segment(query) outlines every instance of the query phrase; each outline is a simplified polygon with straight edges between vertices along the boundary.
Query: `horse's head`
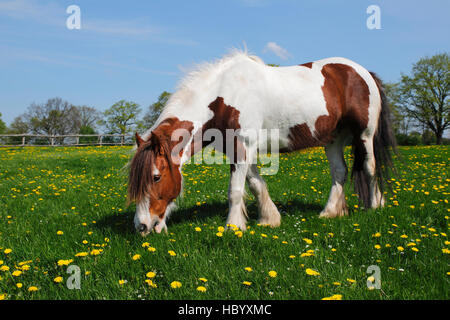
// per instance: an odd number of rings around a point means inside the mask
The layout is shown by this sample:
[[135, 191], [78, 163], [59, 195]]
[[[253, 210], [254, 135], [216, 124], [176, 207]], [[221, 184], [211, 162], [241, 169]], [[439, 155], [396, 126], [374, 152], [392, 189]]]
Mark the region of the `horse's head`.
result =
[[132, 160], [130, 168], [128, 190], [128, 200], [136, 203], [136, 213], [134, 219], [135, 229], [144, 236], [151, 232], [154, 228], [156, 232], [160, 233], [162, 229], [167, 229], [165, 222], [168, 215], [173, 205], [173, 202], [179, 194], [181, 190], [181, 174], [177, 165], [172, 161], [170, 145], [170, 139], [153, 131], [149, 139], [145, 142], [136, 132], [136, 139], [138, 148]]

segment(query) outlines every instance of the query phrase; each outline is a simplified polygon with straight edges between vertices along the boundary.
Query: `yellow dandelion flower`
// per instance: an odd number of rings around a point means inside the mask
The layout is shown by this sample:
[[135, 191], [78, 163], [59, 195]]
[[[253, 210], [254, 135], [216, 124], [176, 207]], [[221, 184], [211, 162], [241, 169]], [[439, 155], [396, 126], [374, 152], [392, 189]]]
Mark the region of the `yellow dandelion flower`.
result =
[[154, 272], [149, 272], [145, 275], [149, 278], [154, 278], [156, 275], [156, 273]]
[[18, 270], [14, 270], [16, 271], [12, 272], [12, 275], [17, 277], [21, 275], [22, 273], [22, 271]]
[[202, 292], [206, 292], [206, 288], [203, 286], [199, 286], [198, 288], [197, 286], [197, 291]]
[[0, 271], [8, 271], [10, 269], [9, 266], [3, 265], [0, 267]]
[[373, 233], [372, 237], [381, 237], [381, 233], [378, 232], [374, 234]]
[[252, 272], [253, 271], [251, 267], [246, 267], [243, 269], [249, 272]]
[[57, 266], [64, 266], [69, 265], [72, 261], [73, 263], [73, 259], [66, 259], [68, 260], [60, 259], [62, 260], [58, 260], [57, 264], [59, 265]]
[[56, 283], [59, 283], [63, 281], [63, 277], [59, 276], [56, 277], [52, 280]]
[[21, 283], [17, 283], [16, 286], [18, 288], [22, 288], [23, 286], [23, 284]]
[[246, 281], [244, 281], [241, 283], [247, 286], [251, 286], [252, 282]]
[[377, 244], [373, 247], [378, 250], [382, 248], [381, 247], [379, 244]]
[[122, 285], [126, 283], [128, 281], [121, 279], [118, 281], [119, 285]]
[[308, 268], [305, 270], [306, 274], [307, 274], [311, 276], [319, 276], [320, 274], [320, 273], [312, 269]]
[[195, 227], [195, 231], [197, 232], [201, 232], [203, 230], [199, 227]]
[[156, 250], [156, 248], [152, 247], [148, 247], [148, 249], [147, 250], [151, 252], [155, 252]]
[[351, 283], [355, 283], [357, 281], [355, 279], [351, 279], [347, 278], [346, 280]]
[[150, 287], [157, 288], [157, 285], [150, 279], [146, 279], [145, 281]]
[[88, 255], [88, 252], [80, 252], [74, 255], [77, 257], [84, 257]]
[[3, 251], [5, 252], [3, 253], [8, 254], [12, 252], [12, 249], [8, 248]]
[[35, 286], [30, 286], [28, 289], [29, 292], [33, 292], [38, 290], [39, 289]]
[[404, 248], [402, 246], [398, 246], [397, 249], [399, 251], [404, 251]]
[[223, 235], [223, 233], [221, 232], [217, 232], [216, 235], [218, 237], [222, 237]]
[[198, 278], [198, 280], [199, 280], [206, 283], [208, 280], [205, 278]]
[[417, 252], [420, 250], [416, 247], [412, 247], [411, 250]]
[[95, 249], [91, 250], [90, 254], [93, 255], [99, 255], [101, 252], [102, 251], [98, 249]]
[[146, 248], [144, 247], [148, 247], [151, 245], [147, 242], [144, 242], [142, 245], [142, 247]]
[[141, 257], [142, 256], [138, 254], [134, 254], [136, 255], [133, 255], [132, 260], [134, 260], [135, 261], [140, 259]]
[[322, 300], [342, 300], [342, 295], [338, 294], [334, 295], [333, 295], [329, 297], [322, 298]]
[[172, 288], [177, 289], [175, 288], [180, 288], [182, 285], [182, 283], [178, 281], [172, 281], [174, 282], [170, 282], [172, 283], [170, 284]]
[[277, 272], [272, 270], [268, 272], [268, 275], [273, 278], [277, 277]]
[[312, 244], [312, 240], [307, 238], [303, 238], [303, 242], [304, 241], [308, 244]]
[[217, 228], [218, 232], [224, 232], [225, 231], [224, 227], [220, 226]]
[[169, 250], [168, 252], [170, 256], [176, 256], [176, 254], [173, 250]]
[[58, 232], [57, 230], [57, 235], [62, 235], [65, 233], [63, 231], [59, 230]]

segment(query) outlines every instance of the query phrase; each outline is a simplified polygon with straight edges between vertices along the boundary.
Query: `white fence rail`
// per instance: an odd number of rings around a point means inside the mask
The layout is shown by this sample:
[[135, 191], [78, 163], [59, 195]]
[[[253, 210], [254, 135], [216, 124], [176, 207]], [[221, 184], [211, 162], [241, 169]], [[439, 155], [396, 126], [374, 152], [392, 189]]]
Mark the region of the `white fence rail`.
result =
[[100, 146], [105, 145], [130, 145], [134, 144], [133, 135], [125, 134], [80, 134], [58, 135], [21, 134], [0, 134], [0, 147], [29, 147], [27, 146], [39, 147], [52, 146], [50, 147], [65, 146], [91, 146], [96, 145]]

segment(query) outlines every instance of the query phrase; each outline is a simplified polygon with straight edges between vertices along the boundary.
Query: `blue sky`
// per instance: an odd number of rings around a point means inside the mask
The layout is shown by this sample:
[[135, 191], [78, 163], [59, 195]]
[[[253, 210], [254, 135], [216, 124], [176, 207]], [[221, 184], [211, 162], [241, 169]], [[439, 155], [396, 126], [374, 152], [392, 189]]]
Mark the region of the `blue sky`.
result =
[[[409, 1], [323, 0], [238, 0], [216, 1], [209, 0], [175, 1], [110, 1], [88, 0], [79, 1], [19, 0], [0, 0], [0, 110], [7, 125], [17, 116], [24, 112], [30, 104], [44, 102], [49, 98], [58, 96], [76, 105], [88, 105], [104, 110], [120, 99], [134, 100], [145, 109], [165, 90], [173, 91], [185, 70], [202, 61], [219, 58], [234, 47], [243, 48], [245, 43], [250, 52], [259, 56], [267, 63], [293, 65], [332, 56], [341, 56], [349, 58], [376, 72], [384, 81], [397, 81], [402, 73], [408, 73], [413, 63], [423, 56], [450, 51], [450, 20], [448, 16], [450, 5], [449, 0]], [[73, 3], [81, 8], [81, 30], [66, 29], [66, 8]], [[367, 6], [377, 4], [381, 10], [381, 30], [369, 30], [366, 26]]]

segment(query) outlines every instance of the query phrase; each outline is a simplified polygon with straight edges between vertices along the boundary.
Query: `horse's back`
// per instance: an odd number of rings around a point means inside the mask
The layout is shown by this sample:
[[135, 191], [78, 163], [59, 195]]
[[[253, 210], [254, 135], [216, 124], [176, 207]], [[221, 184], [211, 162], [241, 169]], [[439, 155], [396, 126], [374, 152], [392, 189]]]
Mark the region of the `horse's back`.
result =
[[337, 132], [344, 127], [349, 127], [354, 134], [361, 132], [371, 126], [379, 111], [380, 100], [377, 86], [369, 71], [357, 63], [345, 58], [334, 57], [294, 66], [280, 67], [260, 66], [254, 66], [257, 70], [256, 74], [251, 72], [252, 64], [245, 70], [240, 69], [241, 84], [233, 93], [234, 97], [233, 102], [240, 112], [242, 127], [256, 127], [266, 129], [280, 129], [280, 146], [295, 149], [327, 144], [332, 141]]

